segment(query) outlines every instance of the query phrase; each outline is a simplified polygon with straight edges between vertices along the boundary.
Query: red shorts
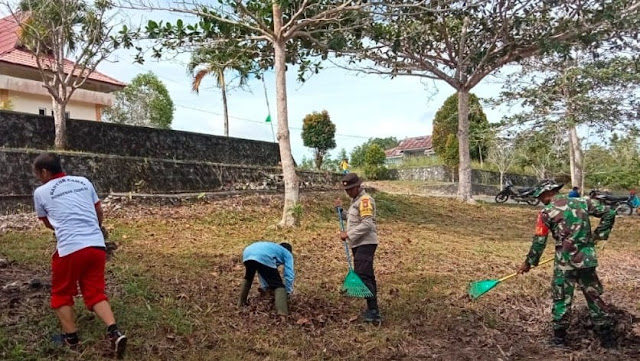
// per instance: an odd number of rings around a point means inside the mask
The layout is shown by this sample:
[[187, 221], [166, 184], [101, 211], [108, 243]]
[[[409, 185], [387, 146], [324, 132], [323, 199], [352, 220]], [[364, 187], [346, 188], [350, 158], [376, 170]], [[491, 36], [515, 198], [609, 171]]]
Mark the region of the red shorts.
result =
[[63, 257], [59, 257], [58, 252], [54, 253], [52, 260], [52, 267], [51, 308], [57, 309], [63, 306], [73, 306], [74, 302], [73, 297], [78, 294], [78, 284], [87, 309], [92, 310], [94, 305], [100, 302], [108, 299], [105, 293], [105, 284], [104, 273], [106, 261], [106, 251], [96, 248], [88, 247]]

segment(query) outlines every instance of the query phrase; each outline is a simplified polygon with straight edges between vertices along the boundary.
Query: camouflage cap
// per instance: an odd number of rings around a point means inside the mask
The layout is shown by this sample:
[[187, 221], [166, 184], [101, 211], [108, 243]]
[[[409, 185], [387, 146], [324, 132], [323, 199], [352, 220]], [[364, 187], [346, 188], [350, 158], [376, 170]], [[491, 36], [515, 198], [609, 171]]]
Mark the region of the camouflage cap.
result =
[[542, 194], [547, 191], [558, 191], [565, 185], [562, 183], [559, 184], [551, 180], [544, 180], [534, 187], [533, 196], [533, 197], [537, 198]]
[[356, 173], [349, 173], [343, 177], [341, 182], [342, 188], [346, 190], [360, 186], [362, 182]]

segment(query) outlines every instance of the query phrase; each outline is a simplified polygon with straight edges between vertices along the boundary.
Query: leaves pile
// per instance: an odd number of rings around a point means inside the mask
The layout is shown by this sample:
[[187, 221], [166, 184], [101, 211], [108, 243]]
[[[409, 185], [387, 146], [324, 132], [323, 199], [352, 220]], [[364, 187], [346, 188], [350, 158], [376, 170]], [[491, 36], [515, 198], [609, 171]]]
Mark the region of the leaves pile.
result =
[[35, 315], [42, 315], [45, 310], [49, 297], [50, 289], [49, 277], [46, 273], [42, 273], [22, 267], [14, 262], [11, 262], [4, 259], [0, 259], [0, 312], [2, 316], [0, 319], [0, 325], [2, 328], [15, 326], [25, 322], [30, 322]]
[[22, 213], [7, 215], [0, 215], [0, 235], [7, 233], [10, 231], [20, 231], [29, 230], [33, 229], [37, 227], [39, 221], [34, 217], [33, 213], [29, 212], [30, 213]]
[[[363, 324], [359, 318], [365, 301], [341, 297], [339, 290], [347, 270], [332, 204], [337, 192], [303, 195], [303, 222], [298, 229], [280, 229], [273, 226], [281, 214], [282, 201], [279, 196], [257, 195], [178, 205], [113, 205], [107, 208], [106, 226], [111, 240], [118, 246], [107, 266], [108, 292], [119, 323], [130, 337], [129, 352], [138, 360], [209, 359], [248, 360], [351, 360], [360, 359], [387, 360], [499, 360], [536, 359], [624, 360], [638, 357], [637, 295], [640, 246], [634, 236], [640, 220], [627, 217], [618, 220], [609, 244], [600, 258], [599, 274], [605, 286], [605, 300], [613, 305], [618, 324], [618, 337], [623, 347], [614, 352], [601, 349], [594, 334], [582, 322], [587, 312], [581, 294], [576, 294], [570, 338], [574, 342], [569, 352], [550, 348], [547, 342], [550, 332], [550, 267], [542, 267], [504, 283], [477, 301], [471, 301], [465, 293], [470, 281], [499, 277], [513, 272], [528, 250], [536, 214], [531, 207], [462, 204], [448, 199], [374, 193], [378, 207], [380, 244], [375, 257], [381, 309], [386, 322], [380, 327]], [[103, 326], [76, 302], [83, 347], [78, 355], [53, 349], [42, 341], [59, 327], [43, 296], [32, 306], [20, 304], [21, 318], [8, 322], [6, 297], [0, 307], [0, 322], [8, 326], [0, 329], [0, 359], [55, 358], [97, 360], [104, 356]], [[295, 292], [290, 301], [290, 317], [278, 318], [273, 309], [273, 295], [259, 293], [255, 281], [246, 307], [239, 309], [236, 305], [244, 270], [240, 257], [245, 246], [260, 239], [292, 243], [296, 270]], [[49, 231], [20, 230], [0, 235], [0, 257], [11, 259], [12, 266], [25, 271], [25, 282], [32, 274], [47, 275], [52, 244]]]

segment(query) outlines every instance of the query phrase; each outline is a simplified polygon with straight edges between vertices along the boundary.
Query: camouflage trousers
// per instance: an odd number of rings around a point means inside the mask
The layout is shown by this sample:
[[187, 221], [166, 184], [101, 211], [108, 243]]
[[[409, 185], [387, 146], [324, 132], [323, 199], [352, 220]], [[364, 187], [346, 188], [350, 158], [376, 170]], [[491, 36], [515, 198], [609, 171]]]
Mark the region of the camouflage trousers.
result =
[[611, 327], [611, 322], [607, 312], [607, 306], [601, 298], [603, 291], [603, 287], [598, 278], [595, 267], [582, 269], [568, 270], [561, 270], [556, 267], [554, 270], [554, 274], [552, 282], [553, 298], [552, 314], [554, 330], [567, 329], [570, 323], [570, 315], [575, 287], [577, 283], [586, 299], [591, 319], [596, 331], [604, 330]]

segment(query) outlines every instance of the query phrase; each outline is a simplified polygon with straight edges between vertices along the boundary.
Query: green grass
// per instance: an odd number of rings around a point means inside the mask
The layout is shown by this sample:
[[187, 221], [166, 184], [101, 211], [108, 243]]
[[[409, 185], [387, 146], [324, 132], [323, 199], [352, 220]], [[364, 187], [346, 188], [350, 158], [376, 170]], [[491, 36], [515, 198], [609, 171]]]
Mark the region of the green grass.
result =
[[[444, 166], [443, 160], [436, 156], [429, 157], [406, 157], [401, 163], [393, 164], [389, 164], [387, 168], [394, 169], [407, 169], [425, 167]], [[471, 168], [477, 170], [482, 170], [495, 172], [499, 172], [498, 168], [495, 164], [485, 161], [481, 163], [478, 161], [472, 161]], [[527, 167], [523, 168], [519, 167], [511, 167], [506, 173], [513, 174], [535, 176], [535, 172], [531, 168]]]
[[410, 168], [427, 167], [436, 166], [440, 166], [445, 165], [440, 158], [436, 156], [426, 157], [417, 157], [407, 157], [403, 159], [401, 163], [394, 164], [390, 164], [388, 167], [391, 169], [397, 168], [401, 169]]
[[[536, 216], [535, 209], [527, 207], [503, 207], [490, 204], [468, 205], [453, 200], [376, 193], [380, 245], [375, 257], [381, 308], [386, 321], [380, 329], [354, 321], [365, 302], [341, 297], [338, 292], [347, 270], [343, 250], [337, 236], [338, 226], [332, 203], [337, 194], [307, 194], [302, 200], [304, 211], [301, 226], [296, 229], [273, 228], [281, 213], [279, 196], [252, 196], [178, 207], [131, 207], [107, 214], [106, 224], [119, 247], [108, 266], [108, 291], [118, 322], [130, 337], [129, 360], [359, 360], [438, 359], [442, 360], [565, 359], [569, 356], [538, 342], [548, 335], [550, 268], [542, 268], [500, 286], [474, 303], [465, 295], [470, 281], [499, 277], [513, 272], [528, 250]], [[55, 349], [46, 340], [59, 328], [45, 296], [22, 308], [16, 324], [0, 328], [0, 360], [103, 360], [108, 346], [104, 338], [104, 326], [84, 309], [80, 298], [76, 306], [83, 347], [79, 354]], [[239, 310], [235, 305], [243, 273], [241, 254], [244, 246], [257, 239], [292, 242], [296, 259], [296, 292], [291, 301], [291, 315], [286, 321], [275, 317], [270, 299], [259, 299], [254, 284], [248, 308]], [[608, 299], [631, 312], [638, 311], [636, 270], [640, 267], [640, 245], [635, 241], [640, 219], [624, 218], [617, 220], [611, 243], [601, 258], [601, 272]], [[46, 277], [53, 248], [50, 232], [39, 230], [0, 235], [0, 255], [14, 261], [26, 271]], [[585, 360], [611, 359], [596, 353], [578, 356]], [[2, 325], [11, 317], [4, 307], [0, 316]], [[485, 345], [498, 345], [511, 356], [506, 359], [498, 347]]]

